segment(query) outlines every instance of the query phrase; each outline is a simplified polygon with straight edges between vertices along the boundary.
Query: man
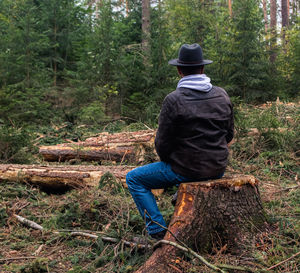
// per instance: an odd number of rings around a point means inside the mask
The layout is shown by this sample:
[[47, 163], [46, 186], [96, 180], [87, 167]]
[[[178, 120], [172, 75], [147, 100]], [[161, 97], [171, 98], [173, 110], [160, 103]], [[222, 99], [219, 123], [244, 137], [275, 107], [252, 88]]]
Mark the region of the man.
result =
[[159, 119], [159, 125], [155, 141], [155, 147], [161, 161], [136, 168], [127, 174], [126, 181], [131, 194], [142, 217], [146, 217], [146, 228], [150, 236], [158, 240], [164, 238], [166, 224], [158, 208], [151, 189], [167, 188], [183, 182], [200, 181], [222, 178], [227, 164], [228, 150], [228, 143], [232, 140], [234, 127], [232, 105], [226, 91], [219, 87], [212, 86], [210, 79], [204, 73], [204, 66], [213, 62], [209, 60], [204, 60], [201, 47], [197, 44], [188, 45], [184, 44], [180, 49], [178, 59], [171, 60], [168, 64], [176, 66], [181, 79], [178, 84], [176, 90], [166, 96], [163, 103]]

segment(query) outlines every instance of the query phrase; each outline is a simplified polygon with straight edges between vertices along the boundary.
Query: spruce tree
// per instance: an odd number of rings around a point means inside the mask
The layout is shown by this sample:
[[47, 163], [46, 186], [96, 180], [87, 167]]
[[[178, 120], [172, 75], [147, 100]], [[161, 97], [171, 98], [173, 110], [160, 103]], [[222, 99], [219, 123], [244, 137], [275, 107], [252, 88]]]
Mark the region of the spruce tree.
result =
[[40, 27], [37, 8], [33, 0], [19, 0], [14, 2], [5, 0], [0, 2], [0, 6], [6, 20], [0, 20], [1, 30], [0, 63], [0, 71], [3, 72], [0, 76], [0, 88], [1, 92], [0, 99], [0, 115], [5, 122], [13, 122], [16, 124], [24, 122], [29, 123], [38, 121], [47, 117], [49, 112], [47, 110], [49, 105], [44, 101], [45, 91], [45, 86], [47, 85], [48, 73], [41, 57], [42, 52], [48, 47], [47, 38], [41, 30]]
[[262, 33], [263, 35], [263, 15], [258, 0], [237, 0], [233, 2], [233, 13], [232, 24], [231, 43], [228, 62], [226, 65], [228, 70], [228, 85], [230, 87], [232, 94], [239, 96], [249, 101], [261, 100], [268, 97], [272, 88], [269, 84], [270, 84], [268, 61], [264, 48], [265, 48]]

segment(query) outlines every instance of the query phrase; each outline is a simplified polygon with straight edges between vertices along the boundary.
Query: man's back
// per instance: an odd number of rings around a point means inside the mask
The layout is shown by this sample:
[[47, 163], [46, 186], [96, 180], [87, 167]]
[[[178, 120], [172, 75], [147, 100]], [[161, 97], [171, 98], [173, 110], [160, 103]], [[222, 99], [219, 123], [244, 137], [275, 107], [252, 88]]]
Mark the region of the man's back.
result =
[[209, 92], [204, 92], [183, 88], [179, 88], [167, 96], [164, 101], [159, 122], [159, 127], [156, 139], [156, 148], [159, 155], [163, 160], [170, 163], [174, 171], [182, 175], [197, 179], [218, 175], [224, 172], [227, 164], [228, 150], [227, 145], [231, 140], [233, 136], [233, 115], [231, 102], [226, 92], [221, 88], [214, 86]]

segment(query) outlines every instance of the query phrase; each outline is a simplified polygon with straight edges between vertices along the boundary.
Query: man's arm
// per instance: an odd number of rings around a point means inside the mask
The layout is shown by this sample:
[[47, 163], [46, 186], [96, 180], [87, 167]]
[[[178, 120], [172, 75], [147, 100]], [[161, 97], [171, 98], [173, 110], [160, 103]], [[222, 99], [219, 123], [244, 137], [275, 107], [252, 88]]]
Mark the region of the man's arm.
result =
[[155, 141], [155, 147], [158, 154], [161, 160], [162, 161], [169, 162], [169, 156], [172, 151], [173, 147], [174, 135], [174, 122], [172, 117], [172, 113], [175, 111], [171, 109], [171, 107], [168, 98], [165, 98], [164, 102], [163, 103], [162, 108], [160, 113], [158, 125], [159, 125], [156, 136]]

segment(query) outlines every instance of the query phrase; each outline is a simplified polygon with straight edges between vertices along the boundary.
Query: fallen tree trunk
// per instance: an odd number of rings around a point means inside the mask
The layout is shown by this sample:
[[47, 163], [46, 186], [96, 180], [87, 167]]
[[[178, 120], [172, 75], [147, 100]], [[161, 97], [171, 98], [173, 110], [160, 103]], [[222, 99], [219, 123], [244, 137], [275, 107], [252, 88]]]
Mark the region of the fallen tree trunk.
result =
[[[136, 164], [146, 162], [153, 162], [158, 160], [158, 157], [155, 151], [154, 142], [156, 131], [154, 130], [141, 130], [143, 131], [129, 132], [125, 132], [110, 134], [106, 132], [99, 134], [99, 136], [89, 138], [84, 141], [66, 143], [48, 146], [40, 146], [39, 152], [46, 161], [67, 161], [73, 159], [79, 159], [85, 161], [96, 161], [125, 162], [128, 164]], [[250, 137], [258, 136], [262, 133], [256, 128], [250, 128], [246, 135]], [[285, 132], [286, 128], [271, 129], [264, 129], [263, 132], [273, 131], [277, 131], [281, 133]]]
[[86, 161], [105, 161], [126, 162], [127, 164], [138, 163], [148, 161], [154, 161], [158, 159], [154, 147], [155, 131], [149, 130], [144, 130], [142, 131], [115, 133], [117, 134], [102, 133], [96, 137], [89, 138], [84, 141], [60, 144], [49, 146], [41, 146], [39, 152], [46, 161], [64, 161], [77, 158]]
[[[82, 188], [88, 186], [97, 187], [102, 177], [107, 173], [112, 174], [115, 178], [117, 183], [121, 183], [123, 187], [127, 187], [126, 182], [126, 174], [135, 167], [131, 166], [102, 166], [64, 165], [59, 166], [57, 165], [29, 165], [7, 164], [2, 164], [0, 167], [0, 181], [14, 181], [25, 182], [47, 188], [62, 190], [70, 188]], [[154, 195], [159, 195], [163, 193], [164, 189], [156, 189], [152, 191]]]
[[126, 184], [125, 179], [127, 172], [133, 169], [135, 167], [127, 166], [65, 166], [55, 166], [51, 165], [47, 166], [31, 165], [4, 164], [0, 166], [0, 181], [4, 180], [26, 182], [49, 188], [57, 189], [64, 188], [81, 188], [87, 186], [98, 186], [100, 180], [103, 175], [108, 172], [114, 175], [118, 181], [119, 181], [125, 186]]
[[[168, 229], [175, 235], [177, 239], [198, 252], [211, 252], [213, 248], [217, 249], [224, 248], [228, 251], [235, 252], [241, 250], [241, 243], [254, 233], [265, 223], [265, 219], [258, 189], [257, 182], [253, 176], [239, 175], [206, 182], [184, 183], [180, 185], [175, 210]], [[137, 272], [141, 273], [170, 272], [178, 272], [177, 266], [174, 262], [181, 251], [170, 245], [164, 245], [158, 248], [146, 262]], [[164, 240], [176, 242], [176, 240], [168, 231]]]

